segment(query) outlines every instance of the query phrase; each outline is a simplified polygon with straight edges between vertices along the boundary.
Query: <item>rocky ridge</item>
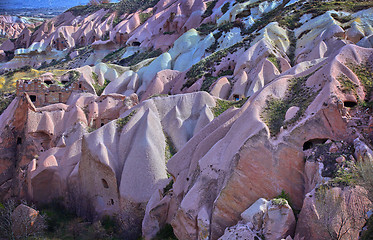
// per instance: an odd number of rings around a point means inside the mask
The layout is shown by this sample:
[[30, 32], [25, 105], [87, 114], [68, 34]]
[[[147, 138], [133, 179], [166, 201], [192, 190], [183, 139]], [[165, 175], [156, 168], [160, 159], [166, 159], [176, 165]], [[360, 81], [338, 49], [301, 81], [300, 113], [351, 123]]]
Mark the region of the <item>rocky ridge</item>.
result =
[[[78, 85], [80, 90], [71, 90], [69, 100], [37, 107], [31, 90], [17, 96], [0, 117], [0, 197], [4, 199], [15, 196], [27, 198], [41, 205], [59, 197], [71, 209], [83, 216], [94, 219], [113, 214], [121, 221], [125, 239], [136, 239], [141, 233], [145, 239], [151, 239], [167, 224], [171, 224], [177, 239], [232, 239], [239, 235], [241, 239], [255, 239], [263, 235], [268, 239], [328, 239], [337, 235], [340, 221], [346, 214], [352, 218], [343, 227], [350, 229], [344, 237], [357, 238], [366, 221], [365, 214], [371, 207], [371, 202], [365, 196], [363, 187], [336, 181], [342, 169], [352, 169], [349, 164], [372, 161], [373, 122], [372, 113], [373, 41], [373, 9], [370, 2], [360, 1], [341, 6], [335, 1], [211, 1], [193, 0], [172, 2], [160, 0], [134, 11], [123, 3], [89, 7], [76, 7], [44, 23], [36, 31], [25, 30], [15, 42], [7, 41], [0, 48], [5, 51], [14, 51], [15, 58], [0, 65], [4, 72], [27, 65], [47, 71], [53, 69], [73, 69], [78, 78], [64, 80], [68, 76], [56, 78], [49, 84], [41, 77], [41, 81], [49, 86], [49, 97], [55, 84], [67, 89], [70, 80]], [[334, 225], [322, 221], [325, 211], [319, 205], [321, 193], [328, 198], [329, 190], [333, 199], [340, 199]], [[42, 94], [35, 98], [48, 98]]]

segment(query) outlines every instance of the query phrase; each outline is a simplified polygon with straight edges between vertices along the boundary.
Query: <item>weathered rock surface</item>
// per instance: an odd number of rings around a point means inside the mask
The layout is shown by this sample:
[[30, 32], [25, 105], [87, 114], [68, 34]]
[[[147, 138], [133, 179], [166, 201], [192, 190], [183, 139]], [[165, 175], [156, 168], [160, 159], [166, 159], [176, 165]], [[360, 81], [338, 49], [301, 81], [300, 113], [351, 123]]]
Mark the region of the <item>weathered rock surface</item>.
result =
[[370, 202], [364, 195], [365, 190], [360, 187], [353, 188], [349, 187], [343, 189], [336, 187], [326, 191], [320, 190], [314, 190], [307, 194], [305, 198], [301, 212], [299, 216], [295, 236], [299, 239], [328, 239], [336, 237], [342, 237], [342, 239], [358, 239], [359, 233], [365, 223], [366, 214], [369, 209]]
[[22, 239], [27, 238], [43, 231], [45, 227], [45, 223], [43, 218], [39, 213], [39, 212], [34, 209], [23, 204], [21, 204], [15, 208], [11, 215], [12, 226], [12, 231], [16, 239]]
[[[323, 239], [324, 234], [314, 232], [325, 225], [321, 223], [314, 196], [308, 195], [334, 177], [337, 170], [356, 160], [372, 161], [373, 121], [370, 105], [373, 99], [370, 83], [373, 63], [372, 34], [372, 9], [367, 1], [347, 8], [355, 13], [331, 9], [336, 2], [330, 1], [315, 12], [308, 7], [315, 5], [319, 7], [322, 1], [247, 1], [161, 0], [140, 10], [121, 9], [122, 16], [112, 9], [104, 8], [82, 14], [84, 7], [72, 9], [45, 22], [36, 29], [23, 28], [16, 40], [5, 41], [0, 48], [1, 58], [13, 60], [0, 64], [1, 73], [15, 74], [7, 70], [27, 65], [48, 70], [71, 69], [81, 74], [74, 84], [79, 90], [60, 97], [56, 89], [62, 89], [63, 81], [50, 84], [24, 79], [16, 86], [27, 88], [40, 84], [36, 95], [28, 91], [17, 91], [17, 96], [0, 117], [0, 199], [18, 196], [42, 203], [61, 196], [66, 204], [80, 214], [94, 218], [117, 214], [126, 229], [126, 239], [137, 238], [141, 230], [144, 237], [150, 240], [165, 224], [171, 224], [178, 239], [233, 239], [236, 233], [245, 239], [255, 238], [260, 230], [268, 239], [292, 238], [294, 231], [294, 216], [288, 204], [277, 205], [258, 198], [273, 199], [283, 192], [287, 193], [295, 210], [302, 210], [297, 227], [298, 238]], [[351, 196], [367, 205], [353, 188], [332, 190], [343, 199], [342, 209], [354, 208], [347, 197]], [[354, 150], [341, 151], [347, 145], [354, 146]], [[316, 221], [306, 226], [307, 218]], [[0, 85], [7, 80], [0, 75]], [[45, 100], [39, 105], [35, 98]], [[364, 221], [356, 221], [359, 228]], [[356, 237], [355, 229], [349, 236]], [[47, 73], [40, 78], [49, 78]]]

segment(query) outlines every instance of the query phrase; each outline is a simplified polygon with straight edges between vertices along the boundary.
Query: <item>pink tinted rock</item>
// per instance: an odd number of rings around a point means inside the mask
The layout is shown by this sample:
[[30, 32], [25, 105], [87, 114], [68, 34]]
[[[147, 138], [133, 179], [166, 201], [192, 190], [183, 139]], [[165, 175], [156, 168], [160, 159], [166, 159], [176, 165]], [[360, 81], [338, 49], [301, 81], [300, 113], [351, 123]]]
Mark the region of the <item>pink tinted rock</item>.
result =
[[230, 83], [226, 77], [219, 78], [211, 87], [210, 95], [218, 97], [222, 99], [227, 99], [229, 96], [229, 94], [231, 87]]

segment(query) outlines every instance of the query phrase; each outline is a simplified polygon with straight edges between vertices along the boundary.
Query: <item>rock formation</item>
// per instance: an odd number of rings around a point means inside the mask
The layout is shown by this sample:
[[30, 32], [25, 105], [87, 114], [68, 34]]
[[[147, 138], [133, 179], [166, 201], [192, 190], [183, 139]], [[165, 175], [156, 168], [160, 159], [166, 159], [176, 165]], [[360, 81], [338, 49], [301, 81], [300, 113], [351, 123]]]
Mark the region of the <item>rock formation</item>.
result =
[[[16, 97], [0, 117], [0, 199], [16, 196], [41, 204], [57, 198], [80, 215], [96, 220], [107, 215], [115, 216], [121, 224], [126, 239], [136, 239], [142, 234], [145, 239], [151, 239], [165, 226], [171, 224], [175, 236], [180, 239], [255, 239], [262, 235], [267, 239], [329, 239], [338, 235], [338, 224], [346, 215], [351, 218], [339, 229], [349, 229], [342, 238], [356, 238], [366, 222], [365, 214], [371, 207], [371, 201], [365, 196], [370, 190], [346, 180], [357, 164], [372, 161], [373, 126], [372, 107], [373, 47], [372, 42], [373, 4], [365, 1], [350, 2], [343, 7], [336, 1], [251, 1], [199, 0], [177, 1], [159, 0], [132, 9], [122, 2], [93, 8], [80, 6], [44, 22], [36, 29], [24, 28], [16, 40], [4, 42], [0, 48], [5, 53], [14, 52], [14, 58], [1, 65], [0, 84], [14, 80]], [[328, 197], [335, 202], [334, 223], [322, 222], [326, 212], [318, 203]], [[17, 74], [25, 64], [43, 73], [30, 79]], [[56, 69], [64, 73], [52, 75]]]

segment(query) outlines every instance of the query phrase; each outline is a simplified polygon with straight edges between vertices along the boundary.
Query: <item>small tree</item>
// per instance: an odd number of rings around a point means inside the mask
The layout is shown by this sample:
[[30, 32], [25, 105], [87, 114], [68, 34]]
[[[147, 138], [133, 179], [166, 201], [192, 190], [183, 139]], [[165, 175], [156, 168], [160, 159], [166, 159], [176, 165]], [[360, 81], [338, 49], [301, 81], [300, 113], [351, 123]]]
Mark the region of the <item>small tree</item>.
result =
[[369, 161], [359, 161], [356, 165], [355, 171], [358, 185], [362, 186], [367, 192], [365, 193], [367, 198], [372, 202], [373, 202], [373, 163]]
[[[46, 227], [44, 217], [38, 214], [29, 216], [29, 210], [23, 209], [16, 214], [16, 218], [14, 218], [15, 211], [17, 204], [15, 200], [11, 199], [5, 203], [0, 205], [0, 238], [4, 237], [11, 240], [16, 239], [27, 239], [30, 237], [34, 237], [39, 235], [43, 232]], [[18, 226], [15, 229], [14, 226], [16, 225]]]
[[[353, 230], [360, 230], [360, 223], [366, 220], [366, 213], [369, 209], [361, 202], [356, 202], [356, 195], [354, 200], [352, 200], [353, 194], [360, 194], [360, 192], [358, 193], [357, 192], [353, 193], [353, 190], [348, 191], [347, 194], [342, 194], [341, 192], [335, 191], [327, 186], [321, 186], [316, 193], [316, 204], [317, 212], [319, 216], [319, 220], [326, 231], [329, 235], [330, 239], [337, 240], [348, 239], [348, 237], [353, 237], [348, 233]], [[360, 205], [360, 208], [356, 207], [356, 204]], [[345, 205], [350, 202], [349, 206]], [[364, 196], [361, 197], [365, 198]]]
[[11, 216], [16, 206], [15, 200], [11, 199], [6, 202], [7, 203], [1, 204], [0, 205], [0, 237], [4, 237], [8, 239], [15, 239], [15, 237], [12, 230], [12, 221]]

